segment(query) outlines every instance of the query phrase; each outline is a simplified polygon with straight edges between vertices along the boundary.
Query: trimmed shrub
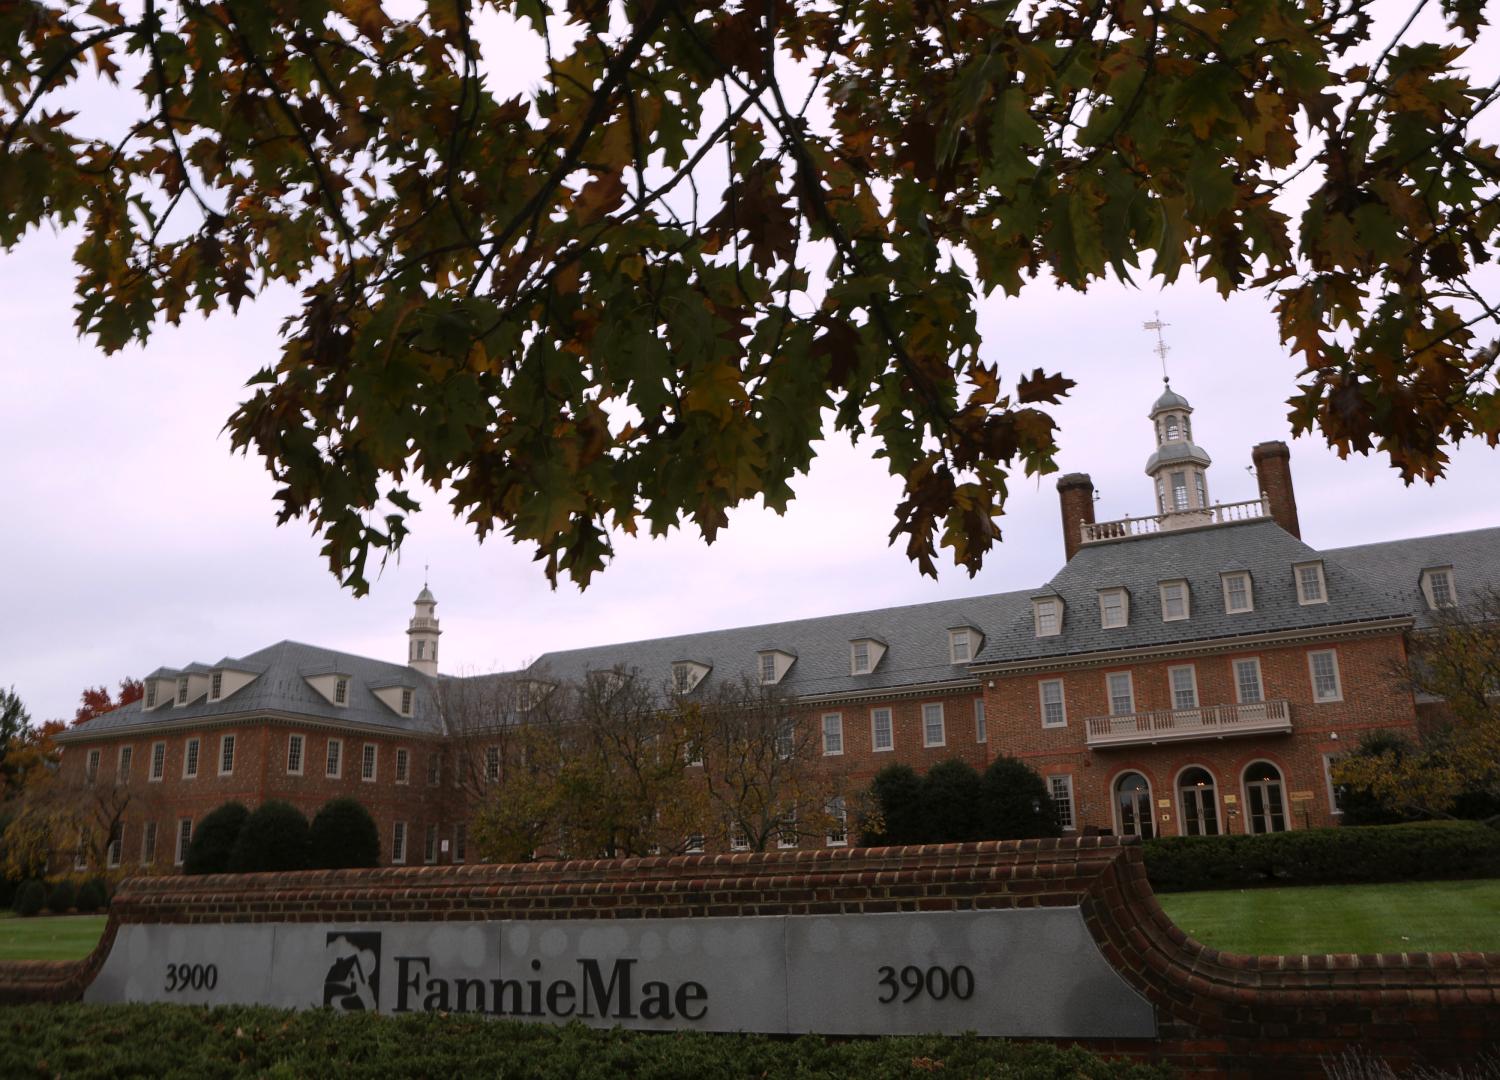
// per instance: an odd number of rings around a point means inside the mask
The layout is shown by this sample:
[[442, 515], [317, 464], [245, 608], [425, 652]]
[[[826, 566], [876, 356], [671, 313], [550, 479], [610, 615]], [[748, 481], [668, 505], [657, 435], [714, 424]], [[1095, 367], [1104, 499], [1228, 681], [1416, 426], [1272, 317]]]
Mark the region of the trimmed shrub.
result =
[[1268, 885], [1340, 884], [1500, 876], [1500, 831], [1475, 822], [1423, 822], [1384, 826], [1362, 826], [1290, 831], [1272, 834], [1158, 838], [1144, 843], [1146, 870], [1153, 889], [1164, 892]]
[[920, 803], [924, 832], [923, 842], [932, 843], [958, 842], [979, 839], [981, 825], [979, 812], [982, 788], [980, 776], [973, 767], [958, 759], [951, 759], [933, 766], [925, 776]]
[[230, 853], [228, 869], [235, 873], [281, 871], [305, 869], [308, 863], [308, 822], [304, 815], [289, 803], [277, 799], [264, 803], [248, 816]]
[[377, 825], [368, 810], [356, 799], [345, 797], [330, 801], [317, 812], [310, 826], [308, 836], [308, 867], [315, 869], [326, 869], [373, 867], [379, 865], [380, 839]]
[[29, 917], [37, 915], [45, 905], [46, 899], [46, 889], [42, 882], [33, 879], [21, 883], [17, 889], [12, 907], [17, 915]]
[[920, 805], [923, 782], [911, 766], [904, 764], [892, 764], [881, 769], [873, 779], [871, 791], [883, 819], [883, 826], [879, 831], [869, 833], [862, 839], [869, 845], [902, 845], [923, 843], [925, 835]]
[[223, 873], [228, 871], [231, 853], [250, 814], [248, 808], [238, 801], [231, 801], [220, 806], [205, 816], [194, 831], [184, 861], [184, 873], [192, 875]]
[[1060, 836], [1062, 831], [1058, 820], [1056, 807], [1046, 783], [1041, 776], [1023, 762], [1011, 757], [999, 757], [987, 768], [981, 779], [979, 838], [987, 840], [1021, 839]]
[[71, 880], [61, 879], [54, 883], [48, 891], [46, 903], [48, 909], [56, 914], [63, 914], [75, 906], [77, 890], [76, 886]]
[[95, 878], [87, 881], [79, 888], [76, 900], [76, 906], [79, 913], [86, 914], [93, 914], [106, 905], [108, 901], [103, 883], [99, 879]]

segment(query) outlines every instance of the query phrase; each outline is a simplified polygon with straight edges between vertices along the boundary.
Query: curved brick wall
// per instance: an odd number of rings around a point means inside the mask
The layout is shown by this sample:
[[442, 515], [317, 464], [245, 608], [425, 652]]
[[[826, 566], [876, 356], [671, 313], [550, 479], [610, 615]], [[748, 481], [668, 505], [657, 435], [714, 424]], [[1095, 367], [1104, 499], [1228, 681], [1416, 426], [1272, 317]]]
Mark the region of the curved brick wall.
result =
[[848, 849], [626, 860], [132, 879], [119, 889], [104, 938], [90, 958], [72, 963], [0, 963], [0, 1002], [77, 999], [104, 961], [119, 923], [442, 921], [812, 914], [1079, 906], [1104, 954], [1158, 1009], [1159, 1039], [1086, 1042], [1100, 1052], [1169, 1061], [1191, 1074], [1231, 1076], [1323, 1076], [1320, 1060], [1356, 1045], [1394, 1064], [1468, 1065], [1485, 1050], [1500, 1053], [1500, 954], [1466, 953], [1251, 957], [1218, 953], [1191, 940], [1167, 919], [1147, 882], [1137, 841], [1103, 837], [897, 848]]

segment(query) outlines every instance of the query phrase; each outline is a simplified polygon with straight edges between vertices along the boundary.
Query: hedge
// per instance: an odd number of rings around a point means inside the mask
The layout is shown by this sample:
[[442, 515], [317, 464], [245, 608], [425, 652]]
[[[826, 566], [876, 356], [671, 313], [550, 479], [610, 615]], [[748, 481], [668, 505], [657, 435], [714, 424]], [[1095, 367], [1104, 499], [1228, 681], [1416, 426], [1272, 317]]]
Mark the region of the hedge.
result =
[[240, 831], [229, 856], [228, 870], [235, 873], [300, 870], [308, 866], [308, 821], [301, 812], [285, 801], [272, 800], [264, 803], [249, 815]]
[[716, 1077], [726, 1080], [830, 1080], [852, 1076], [867, 1080], [930, 1076], [948, 1080], [991, 1077], [1013, 1080], [1168, 1080], [1174, 1073], [1163, 1066], [1107, 1061], [1078, 1047], [1012, 1043], [969, 1036], [909, 1036], [866, 1040], [792, 1039], [733, 1034], [649, 1033], [531, 1024], [442, 1013], [397, 1017], [318, 1010], [296, 1013], [261, 1007], [197, 1007], [162, 1005], [93, 1006], [75, 1005], [21, 1005], [0, 1009], [0, 1076], [65, 1076], [73, 1080], [125, 1076], [378, 1078], [500, 1076], [513, 1080]]
[[193, 831], [184, 860], [184, 873], [191, 875], [217, 874], [228, 871], [231, 853], [250, 813], [245, 805], [237, 801], [230, 801], [218, 807], [205, 816]]
[[1163, 892], [1236, 888], [1260, 885], [1339, 884], [1500, 876], [1500, 831], [1479, 823], [1442, 821], [1390, 825], [1298, 830], [1269, 834], [1158, 838], [1143, 844], [1147, 874], [1153, 888]]
[[96, 877], [84, 882], [77, 892], [76, 906], [79, 914], [92, 914], [107, 906], [108, 902], [108, 895], [104, 883]]
[[308, 835], [309, 867], [315, 869], [368, 868], [379, 865], [380, 839], [377, 825], [368, 810], [354, 798], [346, 797], [332, 800], [321, 808], [313, 818]]
[[56, 914], [63, 914], [73, 908], [76, 900], [77, 888], [73, 881], [65, 878], [53, 883], [49, 888], [46, 901], [48, 909]]
[[47, 890], [41, 881], [32, 879], [21, 883], [16, 890], [13, 902], [13, 911], [20, 916], [34, 916], [40, 913], [45, 904]]

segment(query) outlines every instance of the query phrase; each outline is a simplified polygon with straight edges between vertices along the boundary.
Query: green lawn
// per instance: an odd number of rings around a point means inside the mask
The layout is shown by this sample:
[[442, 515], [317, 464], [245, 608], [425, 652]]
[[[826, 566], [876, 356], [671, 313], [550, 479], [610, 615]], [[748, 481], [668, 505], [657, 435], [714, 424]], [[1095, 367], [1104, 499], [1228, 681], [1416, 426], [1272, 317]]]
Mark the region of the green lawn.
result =
[[0, 913], [0, 961], [19, 960], [61, 960], [82, 958], [90, 953], [98, 942], [107, 920], [104, 915], [42, 916], [19, 918], [8, 912]]
[[1158, 894], [1164, 910], [1182, 929], [1201, 942], [1222, 951], [1255, 954], [1500, 951], [1500, 879], [1362, 885], [1301, 887]]

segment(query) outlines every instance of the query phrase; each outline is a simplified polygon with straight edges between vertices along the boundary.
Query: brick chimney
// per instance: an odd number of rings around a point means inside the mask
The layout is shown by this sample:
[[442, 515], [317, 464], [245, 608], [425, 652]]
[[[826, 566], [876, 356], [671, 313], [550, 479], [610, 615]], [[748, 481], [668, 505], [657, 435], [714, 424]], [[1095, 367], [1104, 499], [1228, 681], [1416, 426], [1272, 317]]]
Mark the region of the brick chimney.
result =
[[1060, 499], [1066, 560], [1071, 560], [1081, 543], [1082, 525], [1094, 523], [1094, 489], [1090, 476], [1082, 473], [1072, 473], [1061, 477], [1057, 483]]
[[1272, 518], [1291, 535], [1300, 539], [1300, 528], [1289, 461], [1290, 454], [1287, 444], [1281, 441], [1270, 441], [1256, 445], [1251, 452], [1261, 494], [1266, 501]]

